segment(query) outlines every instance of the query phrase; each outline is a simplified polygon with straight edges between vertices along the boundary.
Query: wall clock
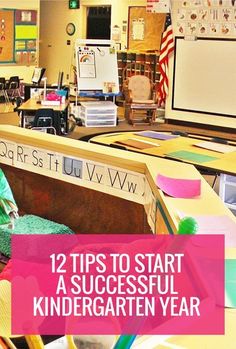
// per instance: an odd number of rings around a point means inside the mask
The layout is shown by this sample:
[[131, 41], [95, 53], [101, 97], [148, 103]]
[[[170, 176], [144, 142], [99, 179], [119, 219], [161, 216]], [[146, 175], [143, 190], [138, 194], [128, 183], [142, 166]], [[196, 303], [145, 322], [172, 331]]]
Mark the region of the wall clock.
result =
[[68, 23], [66, 27], [66, 33], [69, 35], [73, 35], [75, 33], [76, 29], [75, 25], [72, 23]]

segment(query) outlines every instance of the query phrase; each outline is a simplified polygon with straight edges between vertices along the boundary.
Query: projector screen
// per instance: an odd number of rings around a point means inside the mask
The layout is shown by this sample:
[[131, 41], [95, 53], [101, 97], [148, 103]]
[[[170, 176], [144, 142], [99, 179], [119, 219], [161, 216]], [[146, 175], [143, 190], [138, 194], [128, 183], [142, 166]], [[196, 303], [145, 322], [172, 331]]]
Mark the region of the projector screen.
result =
[[173, 80], [172, 103], [172, 109], [192, 112], [196, 112], [217, 115], [231, 117], [236, 117], [236, 39], [229, 39], [197, 38], [197, 40], [186, 40], [182, 37], [176, 37], [175, 42], [174, 73]]

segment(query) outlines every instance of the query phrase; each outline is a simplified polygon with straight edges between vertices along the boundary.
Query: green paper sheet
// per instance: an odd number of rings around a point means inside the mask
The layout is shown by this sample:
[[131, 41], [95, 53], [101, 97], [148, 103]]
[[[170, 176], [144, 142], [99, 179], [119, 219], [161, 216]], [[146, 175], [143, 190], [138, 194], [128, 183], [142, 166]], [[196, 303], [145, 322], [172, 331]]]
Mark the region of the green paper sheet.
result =
[[205, 155], [198, 153], [181, 150], [181, 151], [172, 152], [167, 154], [166, 155], [166, 156], [174, 158], [178, 158], [178, 159], [190, 161], [200, 163], [211, 161], [218, 159], [217, 157], [213, 157], [211, 156]]
[[225, 306], [228, 307], [232, 308], [236, 308], [236, 259], [228, 259], [226, 260], [225, 261]]

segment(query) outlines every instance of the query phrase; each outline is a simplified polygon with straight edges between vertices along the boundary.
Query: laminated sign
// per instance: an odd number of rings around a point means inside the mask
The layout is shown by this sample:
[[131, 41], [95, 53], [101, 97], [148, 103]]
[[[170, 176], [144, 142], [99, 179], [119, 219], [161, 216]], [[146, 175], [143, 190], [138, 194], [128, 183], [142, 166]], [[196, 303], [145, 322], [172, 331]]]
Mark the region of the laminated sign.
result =
[[170, 11], [170, 1], [168, 0], [147, 0], [147, 12], [158, 13], [169, 13]]

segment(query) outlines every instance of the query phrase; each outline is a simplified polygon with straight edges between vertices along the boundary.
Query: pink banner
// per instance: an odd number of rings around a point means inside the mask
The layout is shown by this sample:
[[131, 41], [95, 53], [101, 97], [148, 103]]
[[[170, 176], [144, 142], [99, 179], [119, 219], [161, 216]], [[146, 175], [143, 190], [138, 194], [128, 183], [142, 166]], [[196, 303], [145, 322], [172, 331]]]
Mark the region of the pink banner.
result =
[[157, 186], [165, 193], [173, 197], [178, 198], [190, 198], [198, 196], [201, 194], [201, 180], [199, 179], [181, 179], [168, 177], [160, 174], [157, 175], [156, 182]]
[[12, 235], [13, 263], [12, 288], [12, 333], [17, 334], [132, 334], [224, 334], [224, 248], [224, 240], [222, 236], [201, 236], [105, 235], [48, 236], [42, 235]]

